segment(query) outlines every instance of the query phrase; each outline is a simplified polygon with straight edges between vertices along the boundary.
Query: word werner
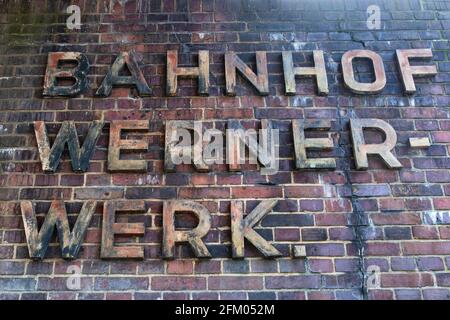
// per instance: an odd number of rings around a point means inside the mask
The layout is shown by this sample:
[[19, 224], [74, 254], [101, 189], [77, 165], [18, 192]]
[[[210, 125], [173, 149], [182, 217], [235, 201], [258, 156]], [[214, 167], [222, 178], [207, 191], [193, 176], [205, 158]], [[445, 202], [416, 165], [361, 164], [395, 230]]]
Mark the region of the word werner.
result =
[[[43, 95], [48, 97], [55, 96], [75, 96], [84, 92], [88, 86], [89, 60], [83, 53], [77, 52], [49, 52], [47, 67], [45, 75]], [[376, 94], [383, 90], [387, 82], [386, 75], [382, 59], [377, 53], [369, 50], [352, 50], [344, 53], [341, 60], [341, 64], [344, 84], [353, 92], [359, 94]], [[133, 51], [120, 53], [110, 68], [100, 86], [96, 91], [96, 96], [110, 96], [113, 87], [131, 86], [136, 88], [140, 96], [152, 96], [152, 91], [139, 67], [136, 55]], [[226, 95], [231, 96], [236, 96], [236, 69], [255, 88], [260, 95], [269, 95], [269, 79], [266, 52], [259, 50], [256, 54], [256, 73], [233, 52], [225, 52], [224, 57], [224, 68], [226, 88]], [[198, 94], [202, 96], [208, 96], [210, 87], [209, 74], [209, 51], [204, 50], [198, 51], [198, 67], [186, 67], [178, 66], [178, 52], [170, 49], [167, 53], [166, 72], [166, 95], [171, 96], [177, 96], [177, 81], [178, 77], [198, 78]], [[285, 89], [285, 95], [296, 95], [296, 85], [295, 78], [298, 76], [315, 77], [319, 95], [325, 95], [329, 93], [326, 67], [323, 51], [316, 49], [313, 53], [313, 67], [294, 67], [293, 51], [282, 51], [282, 59]], [[432, 58], [432, 49], [405, 49], [396, 51], [396, 57], [405, 93], [415, 93], [416, 89], [413, 76], [423, 76], [434, 75], [438, 72], [435, 65], [423, 66], [425, 65], [413, 66], [409, 63], [412, 58]], [[370, 83], [359, 82], [355, 76], [353, 63], [354, 59], [369, 59], [373, 67], [374, 81]], [[72, 79], [74, 84], [70, 86], [62, 86], [57, 84], [62, 80]], [[77, 62], [75, 67], [63, 67], [69, 62]], [[125, 68], [129, 71], [129, 75], [120, 75]]]
[[[272, 120], [261, 120], [259, 142], [256, 137], [256, 131], [245, 132], [238, 120], [229, 120], [225, 146], [222, 138], [223, 132], [216, 130], [203, 132], [201, 122], [191, 121], [166, 121], [164, 167], [166, 172], [174, 172], [177, 164], [192, 164], [198, 171], [210, 171], [210, 164], [222, 164], [223, 158], [221, 154], [224, 146], [227, 154], [226, 159], [230, 171], [240, 171], [241, 164], [245, 163], [245, 152], [247, 148], [251, 157], [265, 168], [276, 170], [278, 137], [278, 130], [273, 129]], [[90, 160], [104, 125], [102, 121], [92, 121], [81, 148], [74, 122], [64, 121], [51, 147], [44, 122], [38, 121], [34, 124], [37, 143], [43, 171], [48, 172], [55, 172], [57, 168], [66, 144], [68, 148], [73, 170], [79, 172], [88, 171]], [[377, 119], [350, 119], [350, 126], [356, 169], [368, 169], [368, 155], [378, 155], [389, 168], [402, 168], [401, 164], [392, 152], [396, 144], [397, 136], [393, 127], [383, 120]], [[150, 120], [121, 120], [110, 122], [108, 157], [107, 167], [109, 172], [140, 171], [147, 171], [147, 160], [121, 159], [121, 152], [146, 151], [149, 147], [147, 141], [135, 139], [122, 139], [122, 132], [149, 130]], [[334, 158], [308, 158], [307, 150], [312, 149], [319, 150], [323, 149], [328, 150], [333, 148], [333, 141], [330, 137], [324, 138], [306, 138], [305, 131], [312, 130], [330, 130], [331, 120], [313, 120], [295, 119], [291, 121], [296, 164], [297, 169], [333, 169], [337, 166]], [[365, 144], [363, 131], [368, 128], [372, 128], [382, 132], [385, 137], [384, 142], [375, 144]], [[192, 130], [196, 138], [193, 145], [190, 138]]]

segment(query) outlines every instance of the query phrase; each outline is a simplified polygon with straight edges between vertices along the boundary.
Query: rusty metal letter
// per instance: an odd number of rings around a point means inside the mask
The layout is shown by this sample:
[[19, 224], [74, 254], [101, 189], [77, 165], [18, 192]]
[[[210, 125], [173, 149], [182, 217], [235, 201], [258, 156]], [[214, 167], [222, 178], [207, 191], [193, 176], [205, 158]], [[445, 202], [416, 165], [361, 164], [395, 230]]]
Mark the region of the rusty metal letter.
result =
[[121, 150], [126, 150], [145, 151], [148, 149], [148, 145], [147, 141], [141, 140], [121, 140], [121, 130], [148, 130], [149, 125], [148, 121], [142, 120], [125, 120], [121, 121], [113, 121], [110, 125], [110, 131], [108, 155], [108, 171], [147, 171], [147, 160], [120, 160], [120, 154]]
[[[401, 168], [402, 166], [396, 157], [392, 154], [391, 150], [396, 146], [397, 136], [394, 128], [384, 121], [379, 119], [350, 119], [351, 135], [352, 135], [354, 155], [357, 169], [368, 169], [368, 154], [377, 154], [382, 158], [389, 168]], [[365, 128], [373, 128], [382, 131], [386, 137], [384, 142], [380, 144], [365, 144], [363, 129]]]
[[410, 94], [416, 92], [416, 87], [414, 82], [413, 75], [418, 76], [429, 76], [437, 74], [437, 69], [435, 65], [421, 66], [411, 66], [410, 63], [409, 58], [431, 58], [433, 55], [431, 49], [406, 49], [402, 50], [396, 50], [397, 59], [404, 87], [406, 93]]
[[[193, 120], [179, 121], [166, 121], [165, 140], [165, 148], [164, 167], [167, 172], [174, 172], [176, 165], [173, 160], [174, 155], [180, 153], [189, 155], [189, 159], [192, 159], [195, 167], [198, 171], [208, 171], [209, 169], [208, 165], [203, 160], [203, 136], [201, 123]], [[194, 139], [194, 144], [185, 145], [183, 141], [179, 144], [179, 137], [178, 130], [183, 129], [193, 131]]]
[[46, 172], [55, 172], [66, 144], [68, 145], [69, 152], [73, 170], [79, 172], [85, 172], [89, 167], [89, 161], [95, 149], [95, 146], [101, 134], [102, 129], [104, 125], [104, 121], [93, 121], [89, 127], [88, 132], [80, 150], [78, 137], [75, 125], [73, 121], [65, 121], [62, 125], [51, 148], [48, 137], [45, 123], [41, 121], [36, 121], [34, 124], [35, 133], [40, 157], [42, 164], [42, 170]]
[[21, 209], [23, 222], [30, 258], [35, 259], [43, 259], [54, 231], [55, 225], [57, 230], [59, 243], [61, 248], [62, 257], [66, 259], [74, 259], [76, 258], [80, 248], [89, 224], [96, 207], [96, 201], [88, 201], [84, 203], [79, 214], [73, 229], [71, 233], [64, 201], [59, 200], [54, 200], [52, 203], [39, 232], [36, 216], [31, 201], [22, 201], [20, 205]]
[[[137, 62], [134, 51], [129, 52], [124, 52], [120, 53], [109, 70], [102, 83], [95, 94], [98, 96], [109, 96], [112, 90], [113, 86], [135, 86], [140, 96], [150, 96], [152, 92], [147, 83], [144, 76], [141, 71]], [[129, 76], [123, 76], [118, 74], [124, 67], [127, 67], [131, 75]]]
[[114, 239], [115, 235], [119, 235], [140, 236], [144, 235], [145, 228], [143, 223], [119, 223], [115, 222], [115, 217], [116, 211], [135, 212], [145, 212], [145, 202], [142, 200], [135, 200], [131, 201], [105, 201], [104, 206], [102, 228], [101, 259], [114, 259], [143, 258], [144, 254], [143, 248], [139, 246], [114, 246]]
[[319, 95], [327, 95], [329, 92], [328, 87], [327, 74], [324, 59], [323, 50], [313, 50], [314, 67], [294, 67], [293, 59], [291, 51], [282, 51], [283, 68], [285, 83], [285, 93], [288, 95], [296, 95], [296, 89], [295, 76], [315, 76]]
[[[79, 52], [50, 52], [48, 56], [47, 66], [44, 81], [44, 85], [43, 96], [74, 96], [84, 91], [88, 86], [87, 74], [89, 69], [89, 62], [86, 56]], [[72, 79], [76, 82], [70, 86], [57, 86], [58, 79]], [[76, 67], [64, 67], [60, 66], [60, 62], [76, 62]]]
[[265, 257], [278, 257], [282, 255], [277, 249], [270, 244], [256, 232], [252, 228], [266, 215], [271, 211], [278, 201], [276, 200], [264, 200], [250, 213], [246, 217], [244, 220], [243, 215], [243, 201], [232, 201], [231, 206], [231, 220], [232, 242], [232, 258], [244, 258], [244, 240], [245, 238], [251, 242], [254, 246], [262, 252]]
[[167, 73], [166, 75], [167, 79], [166, 90], [168, 96], [176, 96], [177, 92], [177, 77], [198, 77], [198, 89], [199, 95], [204, 96], [209, 96], [209, 51], [205, 50], [200, 50], [198, 55], [199, 67], [178, 67], [178, 54], [177, 50], [168, 50], [167, 53]]
[[[370, 50], [351, 50], [344, 53], [341, 60], [342, 66], [343, 75], [344, 83], [352, 92], [360, 94], [373, 94], [381, 92], [384, 88], [386, 84], [386, 76], [382, 59], [378, 54]], [[355, 78], [353, 67], [353, 58], [367, 58], [371, 60], [374, 69], [375, 81], [371, 83], [366, 83], [358, 82]]]
[[[226, 143], [227, 161], [230, 171], [241, 171], [241, 164], [245, 163], [245, 147], [247, 146], [249, 153], [249, 157], [258, 160], [260, 164], [267, 168], [271, 167], [276, 156], [274, 148], [275, 146], [273, 125], [271, 121], [266, 119], [261, 119], [261, 128], [259, 136], [259, 146], [258, 143], [256, 131], [251, 130], [245, 131], [239, 120], [228, 120], [226, 133], [227, 139]], [[266, 146], [265, 150], [260, 145]]]
[[336, 168], [336, 162], [334, 158], [327, 158], [307, 159], [307, 149], [314, 149], [318, 150], [323, 149], [333, 149], [333, 141], [330, 137], [326, 138], [305, 138], [305, 129], [329, 130], [331, 127], [330, 121], [326, 120], [316, 120], [310, 121], [306, 120], [293, 120], [292, 123], [296, 161], [296, 169], [309, 169], [332, 168]]
[[[166, 259], [174, 259], [175, 244], [178, 242], [188, 242], [193, 250], [196, 257], [203, 258], [209, 258], [211, 256], [207, 248], [201, 239], [203, 237], [208, 233], [211, 225], [211, 217], [209, 212], [203, 205], [191, 201], [179, 200], [175, 200], [171, 201], [165, 201], [163, 211], [163, 257]], [[189, 230], [180, 231], [175, 230], [175, 213], [180, 211], [189, 212], [193, 213], [198, 217], [199, 222], [196, 228]]]
[[235, 90], [236, 84], [236, 69], [257, 89], [260, 95], [268, 95], [269, 93], [268, 71], [267, 66], [267, 61], [266, 52], [262, 51], [256, 51], [256, 64], [257, 74], [254, 73], [251, 68], [246, 65], [234, 52], [230, 51], [225, 53], [225, 66], [226, 88], [226, 94], [229, 96], [235, 96], [236, 94]]

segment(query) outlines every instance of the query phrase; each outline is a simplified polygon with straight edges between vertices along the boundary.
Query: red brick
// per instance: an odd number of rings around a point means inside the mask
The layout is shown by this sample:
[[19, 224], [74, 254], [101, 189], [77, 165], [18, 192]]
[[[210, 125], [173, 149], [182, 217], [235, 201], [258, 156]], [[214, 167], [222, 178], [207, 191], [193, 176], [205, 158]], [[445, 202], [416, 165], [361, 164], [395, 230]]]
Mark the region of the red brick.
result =
[[153, 291], [158, 290], [179, 291], [192, 290], [206, 290], [206, 278], [202, 277], [186, 276], [156, 276], [151, 278], [151, 288]]
[[412, 288], [432, 286], [434, 285], [434, 281], [431, 274], [419, 273], [394, 273], [390, 274], [381, 274], [381, 286], [389, 288], [402, 287], [408, 287]]
[[63, 186], [82, 186], [84, 183], [84, 176], [82, 175], [61, 175], [60, 185]]
[[441, 226], [440, 228], [439, 226], [439, 231], [441, 239], [450, 239], [450, 226]]
[[450, 275], [447, 271], [447, 273], [440, 273], [436, 274], [436, 279], [438, 287], [439, 286], [446, 287], [450, 287]]
[[318, 273], [329, 273], [333, 272], [334, 268], [333, 265], [333, 261], [330, 259], [308, 259], [308, 261], [310, 268], [311, 272]]
[[435, 143], [450, 143], [450, 132], [432, 132], [433, 140]]
[[412, 227], [413, 237], [416, 239], [439, 239], [437, 227], [435, 226], [414, 226]]
[[195, 267], [194, 269], [196, 274], [216, 274], [221, 272], [221, 262], [217, 260], [199, 260], [195, 262]]
[[388, 290], [382, 290], [374, 289], [370, 289], [368, 293], [368, 296], [370, 300], [392, 300], [394, 299], [394, 295], [392, 291]]
[[333, 300], [335, 299], [335, 295], [333, 291], [309, 291], [307, 294], [307, 299], [310, 300]]
[[214, 175], [208, 174], [193, 174], [191, 177], [191, 182], [194, 186], [197, 185], [210, 185], [214, 184]]
[[324, 191], [322, 187], [318, 186], [295, 186], [293, 187], [286, 187], [285, 190], [285, 195], [290, 198], [316, 198], [323, 197], [324, 195]]
[[316, 289], [320, 287], [321, 283], [320, 276], [316, 275], [303, 275], [299, 276], [267, 276], [265, 279], [266, 288], [271, 289]]
[[421, 223], [421, 219], [419, 213], [405, 213], [394, 213], [372, 214], [371, 217], [373, 223], [377, 225], [416, 225]]
[[433, 201], [435, 209], [440, 210], [446, 210], [450, 209], [450, 199], [448, 198], [438, 198], [440, 199], [434, 198]]
[[387, 199], [380, 199], [380, 209], [384, 211], [401, 211], [405, 209], [404, 200], [400, 199], [391, 198]]
[[179, 197], [187, 199], [201, 199], [205, 198], [210, 199], [223, 199], [221, 198], [227, 199], [230, 197], [230, 193], [229, 188], [215, 187], [198, 187], [194, 188], [188, 187], [183, 187], [179, 189]]
[[265, 198], [277, 198], [282, 197], [282, 188], [280, 187], [264, 186], [266, 187], [257, 186], [252, 187], [232, 187], [231, 193], [233, 198], [250, 198], [254, 199]]
[[263, 287], [263, 277], [253, 276], [210, 276], [208, 280], [208, 288], [211, 290], [261, 290]]
[[346, 199], [334, 199], [332, 200], [326, 200], [325, 203], [326, 212], [344, 212], [344, 213], [348, 212], [352, 212], [352, 205], [350, 200]]
[[369, 256], [396, 256], [400, 254], [400, 247], [398, 243], [382, 242], [376, 243], [372, 242], [367, 244], [367, 249], [366, 249], [368, 257]]
[[175, 260], [173, 261], [168, 261], [167, 264], [167, 273], [170, 274], [192, 274], [193, 272], [193, 261], [185, 260]]
[[106, 300], [132, 300], [133, 296], [132, 297], [132, 293], [125, 292], [121, 293], [108, 292], [107, 294], [106, 292]]
[[406, 242], [402, 244], [402, 250], [405, 255], [450, 255], [450, 242]]
[[275, 231], [275, 241], [299, 241], [300, 239], [300, 233], [298, 228], [276, 228]]

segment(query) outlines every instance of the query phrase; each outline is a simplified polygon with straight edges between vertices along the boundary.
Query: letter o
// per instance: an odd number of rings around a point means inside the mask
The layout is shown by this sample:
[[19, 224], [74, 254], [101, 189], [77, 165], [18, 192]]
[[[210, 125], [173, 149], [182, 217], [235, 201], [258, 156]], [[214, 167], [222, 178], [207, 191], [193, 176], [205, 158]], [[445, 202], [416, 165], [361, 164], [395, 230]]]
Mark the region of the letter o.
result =
[[[344, 83], [352, 92], [360, 94], [373, 94], [381, 92], [384, 88], [386, 84], [386, 77], [383, 62], [380, 56], [376, 53], [372, 51], [368, 50], [353, 50], [345, 52], [341, 59]], [[364, 83], [356, 81], [353, 69], [353, 58], [367, 58], [371, 60], [373, 64], [375, 77], [375, 81], [371, 83]]]

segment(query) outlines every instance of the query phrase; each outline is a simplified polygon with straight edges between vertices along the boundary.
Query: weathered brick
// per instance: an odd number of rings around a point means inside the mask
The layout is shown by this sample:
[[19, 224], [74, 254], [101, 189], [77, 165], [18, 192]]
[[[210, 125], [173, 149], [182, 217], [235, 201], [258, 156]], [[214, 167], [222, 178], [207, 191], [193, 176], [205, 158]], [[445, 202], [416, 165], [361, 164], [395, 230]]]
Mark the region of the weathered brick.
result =
[[193, 261], [183, 260], [177, 260], [173, 261], [168, 261], [167, 264], [167, 273], [170, 274], [192, 274], [194, 269], [193, 266]]
[[400, 273], [396, 274], [381, 274], [381, 287], [408, 287], [412, 288], [432, 286], [434, 285], [433, 277], [429, 274], [421, 273], [417, 273], [413, 274], [409, 273]]
[[362, 197], [384, 196], [389, 196], [391, 193], [390, 189], [388, 185], [354, 185], [353, 188], [353, 192], [355, 196]]
[[2, 291], [31, 291], [35, 290], [36, 282], [37, 281], [33, 278], [0, 278], [0, 288], [2, 288]]
[[190, 290], [206, 290], [206, 278], [202, 277], [186, 276], [155, 276], [157, 277], [152, 277], [151, 282], [151, 290], [158, 290], [179, 291]]
[[277, 198], [282, 197], [282, 187], [273, 187], [269, 186], [263, 187], [256, 186], [254, 187], [232, 187], [231, 194], [232, 198]]
[[430, 271], [443, 270], [445, 269], [444, 264], [441, 258], [437, 257], [421, 257], [417, 258], [417, 264], [420, 271]]
[[12, 261], [0, 261], [0, 274], [5, 275], [20, 275], [24, 274], [25, 267], [25, 263], [24, 262]]
[[450, 290], [448, 289], [435, 289], [432, 288], [428, 289], [424, 289], [423, 292], [423, 296], [424, 300], [446, 300], [450, 299]]
[[100, 291], [100, 290], [105, 291], [112, 290], [110, 291], [133, 290], [147, 290], [149, 287], [149, 279], [146, 277], [115, 277], [109, 276], [111, 277], [99, 277], [95, 278], [94, 285], [94, 289]]
[[437, 285], [444, 287], [450, 287], [450, 274], [448, 273], [437, 273], [436, 276]]
[[392, 257], [391, 260], [391, 267], [393, 271], [411, 271], [416, 269], [416, 263], [414, 258], [402, 257]]
[[[68, 288], [69, 279], [68, 277], [64, 277], [59, 276], [59, 277], [38, 277], [37, 289], [40, 291], [66, 291], [71, 288]], [[92, 290], [92, 279], [90, 278], [82, 277], [80, 280], [80, 286], [82, 290]]]
[[421, 298], [421, 291], [417, 289], [397, 289], [399, 290], [395, 290], [395, 293], [396, 299], [401, 300], [420, 300]]
[[211, 290], [261, 290], [263, 287], [263, 278], [256, 276], [210, 276], [208, 279], [208, 288]]
[[445, 255], [450, 254], [450, 242], [406, 242], [401, 245], [404, 255]]
[[320, 287], [320, 276], [312, 275], [304, 275], [300, 276], [269, 276], [265, 278], [265, 282], [266, 288], [273, 289], [316, 289]]

